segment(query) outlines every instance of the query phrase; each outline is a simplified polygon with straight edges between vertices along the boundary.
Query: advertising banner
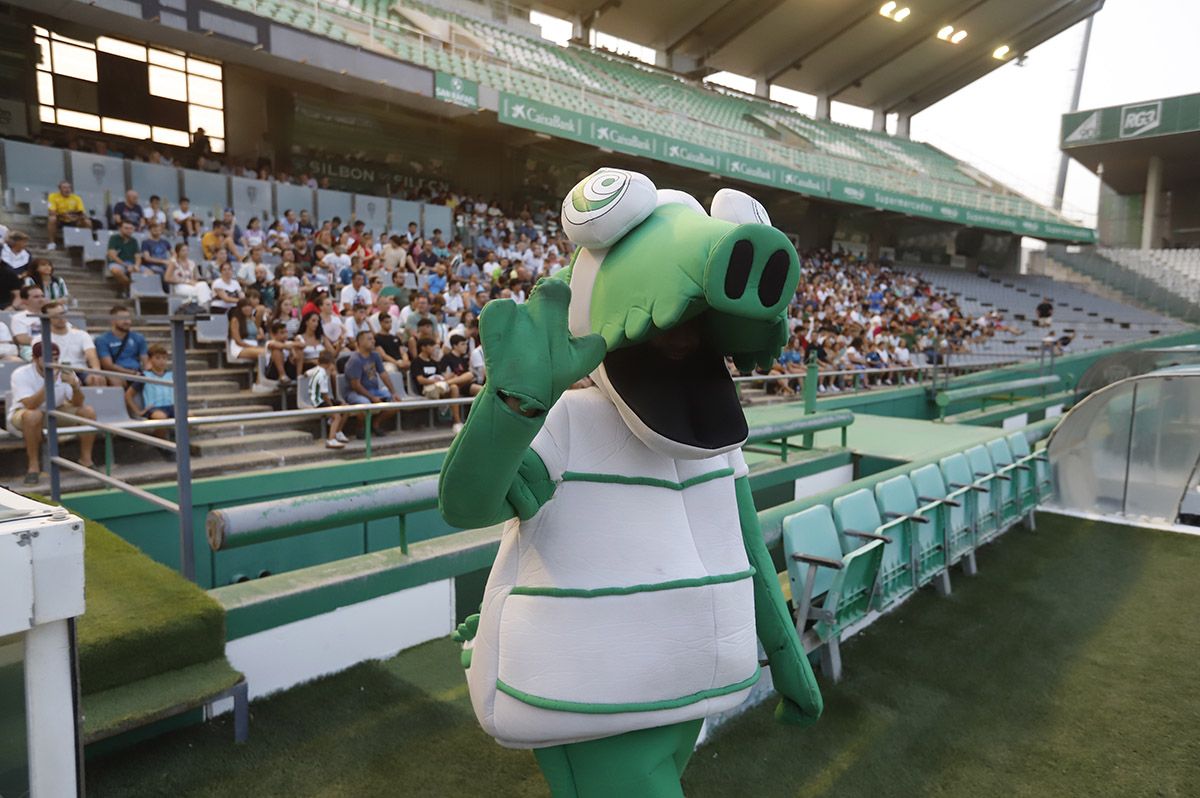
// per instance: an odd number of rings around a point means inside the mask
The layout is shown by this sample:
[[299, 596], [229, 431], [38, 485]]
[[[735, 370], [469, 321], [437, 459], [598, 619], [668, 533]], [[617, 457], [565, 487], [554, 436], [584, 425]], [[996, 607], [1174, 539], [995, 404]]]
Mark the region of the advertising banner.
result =
[[434, 94], [436, 100], [475, 110], [479, 108], [479, 101], [478, 84], [473, 81], [439, 71], [435, 73]]

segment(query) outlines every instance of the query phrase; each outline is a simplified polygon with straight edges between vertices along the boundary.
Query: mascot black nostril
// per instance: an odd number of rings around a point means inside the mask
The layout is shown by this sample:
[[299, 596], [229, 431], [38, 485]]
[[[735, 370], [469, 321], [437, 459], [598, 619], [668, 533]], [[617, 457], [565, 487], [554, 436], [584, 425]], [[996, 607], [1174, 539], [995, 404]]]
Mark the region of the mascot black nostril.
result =
[[[555, 796], [680, 796], [680, 778], [705, 717], [740, 705], [759, 678], [758, 642], [767, 653], [783, 722], [807, 726], [818, 719], [823, 705], [761, 536], [741, 450], [748, 428], [724, 359], [746, 366], [773, 361], [788, 338], [785, 310], [800, 277], [796, 253], [756, 200], [728, 188], [717, 193], [710, 214], [680, 191], [658, 191], [643, 174], [603, 168], [578, 184], [563, 202], [563, 228], [578, 247], [570, 268], [540, 283], [526, 303], [491, 302], [479, 322], [488, 381], [446, 458], [441, 477], [441, 511], [449, 523], [466, 528], [507, 522], [479, 612], [458, 629], [474, 709], [483, 728], [506, 747], [532, 748]], [[567, 390], [590, 374], [595, 387]]]

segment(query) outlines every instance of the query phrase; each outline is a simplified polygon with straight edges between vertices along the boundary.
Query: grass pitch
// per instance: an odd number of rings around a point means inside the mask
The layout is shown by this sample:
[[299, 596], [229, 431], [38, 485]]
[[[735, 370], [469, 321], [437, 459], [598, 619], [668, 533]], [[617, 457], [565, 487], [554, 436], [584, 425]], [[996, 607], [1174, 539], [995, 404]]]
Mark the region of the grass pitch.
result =
[[[732, 722], [695, 755], [684, 779], [688, 796], [1004, 796], [1193, 796], [1200, 792], [1200, 626], [1194, 619], [1200, 596], [1200, 538], [1043, 516], [1036, 533], [1018, 528], [979, 553], [980, 572], [971, 579], [954, 572], [954, 594], [943, 600], [924, 592], [843, 646], [846, 676], [838, 686], [822, 682], [827, 711], [816, 727], [802, 731], [776, 725], [767, 704]], [[548, 793], [530, 754], [501, 749], [478, 729], [470, 709], [454, 645], [438, 640], [385, 662], [369, 663], [253, 704], [250, 743], [235, 747], [228, 719], [177, 732], [88, 764], [87, 793], [98, 798], [237, 796], [543, 796]]]

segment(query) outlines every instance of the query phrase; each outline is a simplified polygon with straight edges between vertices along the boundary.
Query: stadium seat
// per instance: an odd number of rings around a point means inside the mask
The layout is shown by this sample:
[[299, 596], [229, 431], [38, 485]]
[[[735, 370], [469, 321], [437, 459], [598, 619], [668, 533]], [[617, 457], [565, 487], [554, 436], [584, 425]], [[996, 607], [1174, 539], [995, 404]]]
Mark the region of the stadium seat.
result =
[[987, 448], [997, 473], [1011, 476], [1010, 481], [1001, 483], [1000, 497], [1002, 522], [1006, 525], [1017, 522], [1021, 516], [1030, 511], [1036, 502], [1032, 501], [1034, 474], [1029, 464], [1016, 463], [1005, 438], [999, 438], [987, 443]]
[[82, 248], [94, 243], [96, 239], [92, 232], [89, 228], [81, 227], [67, 226], [62, 228], [63, 245], [67, 248], [79, 247]]
[[825, 505], [818, 505], [783, 519], [783, 537], [788, 576], [795, 608], [797, 629], [808, 650], [820, 647], [821, 666], [827, 677], [837, 683], [841, 676], [840, 639], [845, 629], [865, 617], [870, 610], [873, 591], [878, 578], [884, 543], [873, 539], [844, 554], [829, 508]]
[[139, 271], [130, 275], [131, 283], [129, 290], [130, 296], [134, 303], [135, 313], [138, 318], [143, 316], [141, 301], [145, 299], [167, 299], [167, 293], [163, 290], [162, 279], [158, 274], [148, 271]]
[[969, 511], [973, 505], [972, 488], [948, 490], [941, 471], [936, 464], [928, 464], [912, 471], [909, 476], [917, 493], [918, 502], [935, 505], [935, 511], [939, 516], [947, 540], [948, 566], [962, 563], [964, 572], [970, 575], [976, 572], [974, 529]]
[[[920, 505], [913, 483], [907, 475], [900, 475], [880, 482], [875, 487], [876, 502], [887, 523], [881, 530], [882, 535], [895, 536], [887, 531], [889, 523], [904, 529], [902, 537], [908, 540], [910, 548], [907, 552], [894, 552], [902, 558], [907, 558], [909, 571], [907, 578], [915, 589], [933, 582], [940, 595], [948, 595], [951, 591], [946, 552], [948, 548], [947, 527], [941, 523], [941, 514], [937, 512], [938, 503]], [[902, 562], [887, 563], [889, 551], [885, 550], [884, 572], [899, 571]]]
[[1049, 461], [1044, 451], [1032, 452], [1025, 434], [1019, 432], [1010, 434], [1008, 438], [1010, 448], [1018, 462], [1028, 463], [1033, 466], [1035, 501], [1042, 501], [1049, 497], [1052, 491], [1052, 482], [1049, 465]]
[[995, 534], [995, 522], [996, 516], [992, 506], [992, 501], [989, 487], [976, 480], [972, 473], [971, 465], [965, 454], [957, 453], [941, 458], [938, 465], [947, 486], [955, 491], [964, 491], [965, 505], [972, 530], [973, 548], [977, 548], [987, 534], [989, 538]]
[[208, 317], [197, 318], [195, 329], [196, 343], [225, 343], [227, 339], [229, 324], [227, 317], [222, 313], [216, 313]]
[[986, 543], [1004, 530], [1003, 515], [1004, 487], [997, 484], [1012, 482], [1010, 475], [998, 475], [986, 448], [980, 444], [969, 448], [963, 453], [968, 462], [971, 474], [976, 483], [988, 488], [987, 500], [980, 499], [979, 504], [981, 511], [977, 539], [978, 544]]
[[876, 591], [876, 606], [881, 609], [912, 591], [904, 589], [903, 578], [909, 571], [908, 553], [912, 547], [905, 537], [906, 529], [902, 526], [893, 525], [891, 534], [883, 531], [884, 523], [871, 490], [861, 489], [835, 499], [832, 504], [832, 511], [840, 537], [843, 551], [851, 551], [860, 546], [863, 541], [877, 541], [885, 544], [880, 567], [879, 585]]
[[96, 420], [107, 424], [126, 424], [131, 421], [125, 401], [123, 388], [109, 386], [97, 387], [88, 386], [83, 388], [85, 403], [93, 408], [96, 413]]

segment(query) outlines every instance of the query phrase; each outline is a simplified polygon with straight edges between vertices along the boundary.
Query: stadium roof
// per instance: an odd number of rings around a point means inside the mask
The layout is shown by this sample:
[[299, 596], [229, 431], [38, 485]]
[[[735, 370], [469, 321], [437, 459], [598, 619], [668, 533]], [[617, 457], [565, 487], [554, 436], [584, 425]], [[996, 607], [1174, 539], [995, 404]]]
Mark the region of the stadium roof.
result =
[[1169, 190], [1181, 185], [1200, 181], [1200, 93], [1069, 113], [1062, 116], [1061, 149], [1094, 173], [1103, 172], [1102, 181], [1121, 194], [1142, 194], [1145, 190], [1149, 159], [1155, 155], [1163, 160], [1162, 189]]
[[[1105, 0], [901, 0], [895, 4], [879, 0], [662, 0], [650, 3], [627, 0], [533, 0], [534, 7], [559, 16], [590, 20], [597, 30], [670, 53], [690, 56], [712, 71], [729, 71], [800, 91], [872, 109], [911, 114], [921, 110], [1098, 11]], [[946, 26], [967, 33], [957, 44], [937, 36]], [[992, 55], [1002, 45], [1009, 48], [1003, 60]]]

